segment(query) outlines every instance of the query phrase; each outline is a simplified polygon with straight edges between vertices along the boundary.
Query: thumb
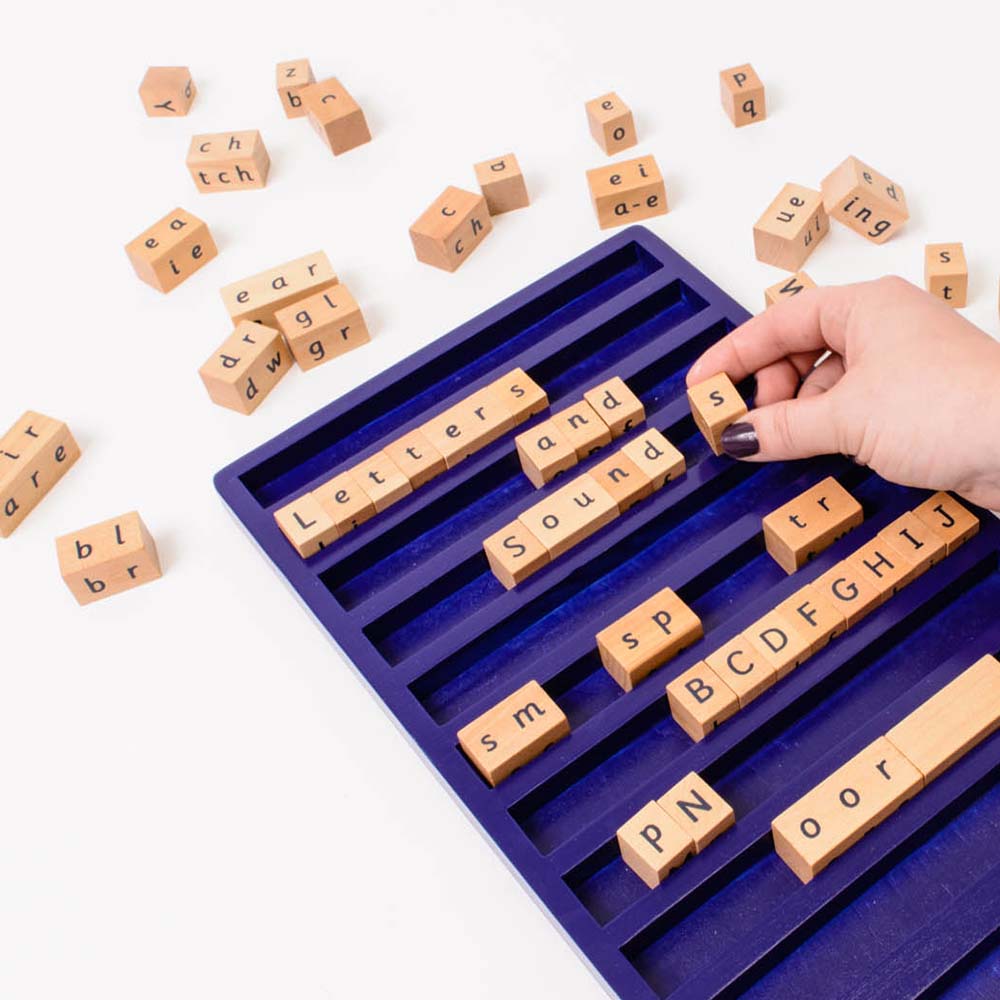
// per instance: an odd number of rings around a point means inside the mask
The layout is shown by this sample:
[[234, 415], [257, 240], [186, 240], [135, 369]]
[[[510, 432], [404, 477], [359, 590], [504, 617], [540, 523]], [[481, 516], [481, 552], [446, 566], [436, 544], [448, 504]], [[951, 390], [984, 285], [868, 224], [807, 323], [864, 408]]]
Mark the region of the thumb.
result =
[[815, 396], [782, 401], [752, 410], [744, 421], [728, 426], [721, 435], [721, 443], [724, 453], [734, 458], [759, 461], [792, 460], [839, 452], [838, 442], [842, 439], [831, 401], [831, 392], [826, 392]]

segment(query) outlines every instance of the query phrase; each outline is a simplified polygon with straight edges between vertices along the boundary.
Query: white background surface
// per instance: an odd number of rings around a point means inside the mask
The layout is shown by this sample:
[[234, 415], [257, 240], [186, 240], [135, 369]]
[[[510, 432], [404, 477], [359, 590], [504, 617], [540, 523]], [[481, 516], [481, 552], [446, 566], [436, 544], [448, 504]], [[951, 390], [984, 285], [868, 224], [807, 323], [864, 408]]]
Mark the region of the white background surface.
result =
[[[900, 236], [877, 248], [837, 225], [806, 266], [820, 284], [898, 273], [921, 282], [923, 243], [963, 239], [971, 268], [969, 317], [997, 335], [997, 96], [995, 68], [998, 16], [984, 4], [851, 3], [723, 4], [446, 3], [296, 3], [25, 7], [4, 27], [3, 352], [0, 368], [0, 426], [32, 407], [68, 421], [84, 452], [79, 464], [0, 549], [0, 996], [7, 998], [124, 998], [599, 997], [600, 989], [225, 512], [210, 483], [219, 467], [599, 240], [583, 171], [608, 161], [587, 133], [582, 102], [613, 88], [635, 109], [640, 146], [660, 161], [672, 210], [650, 227], [754, 311], [780, 273], [753, 260], [751, 224], [787, 179], [813, 186], [849, 152], [860, 156], [904, 186], [913, 217]], [[219, 286], [320, 247], [364, 306], [374, 343], [307, 374], [295, 370], [249, 419], [210, 404], [195, 371], [228, 330]], [[519, 155], [534, 202], [528, 209], [498, 218], [494, 232], [454, 276], [414, 262], [406, 228], [447, 183], [473, 187], [472, 162], [513, 150]], [[81, 610], [58, 577], [53, 537], [137, 507], [160, 544], [164, 580]], [[365, 108], [375, 141], [334, 160], [303, 120], [285, 120], [273, 87], [274, 62], [307, 55], [319, 76], [338, 75]], [[136, 280], [121, 246], [178, 204], [208, 220], [221, 255], [166, 298]], [[192, 133], [259, 127], [274, 163], [265, 191], [198, 195], [183, 163]], [[189, 64], [200, 92], [191, 116], [173, 121], [145, 118], [135, 91], [147, 64]], [[736, 131], [719, 108], [717, 71], [750, 59], [767, 85], [769, 121]]]

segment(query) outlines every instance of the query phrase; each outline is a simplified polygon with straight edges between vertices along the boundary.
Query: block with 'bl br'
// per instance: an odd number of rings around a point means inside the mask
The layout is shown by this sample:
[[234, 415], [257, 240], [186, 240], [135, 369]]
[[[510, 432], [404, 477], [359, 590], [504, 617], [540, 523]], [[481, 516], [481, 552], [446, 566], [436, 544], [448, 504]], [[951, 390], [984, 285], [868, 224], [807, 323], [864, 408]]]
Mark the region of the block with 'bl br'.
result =
[[663, 179], [655, 158], [650, 155], [586, 171], [592, 204], [602, 229], [639, 221], [667, 213], [669, 209]]

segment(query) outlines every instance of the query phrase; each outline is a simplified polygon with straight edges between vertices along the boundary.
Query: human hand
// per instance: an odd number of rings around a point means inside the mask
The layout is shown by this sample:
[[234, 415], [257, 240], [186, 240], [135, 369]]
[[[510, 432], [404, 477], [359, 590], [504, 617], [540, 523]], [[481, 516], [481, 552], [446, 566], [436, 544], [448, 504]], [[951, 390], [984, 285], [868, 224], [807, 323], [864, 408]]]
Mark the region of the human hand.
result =
[[[722, 435], [723, 449], [732, 457], [757, 461], [784, 460], [841, 452], [897, 484], [955, 491], [978, 505], [1000, 510], [1000, 344], [939, 300], [897, 276], [874, 281], [806, 290], [754, 317], [706, 351], [687, 373], [688, 386], [725, 371], [735, 383], [755, 373], [757, 385], [755, 404], [745, 421], [730, 426]], [[833, 353], [817, 367], [816, 362], [828, 350]]]

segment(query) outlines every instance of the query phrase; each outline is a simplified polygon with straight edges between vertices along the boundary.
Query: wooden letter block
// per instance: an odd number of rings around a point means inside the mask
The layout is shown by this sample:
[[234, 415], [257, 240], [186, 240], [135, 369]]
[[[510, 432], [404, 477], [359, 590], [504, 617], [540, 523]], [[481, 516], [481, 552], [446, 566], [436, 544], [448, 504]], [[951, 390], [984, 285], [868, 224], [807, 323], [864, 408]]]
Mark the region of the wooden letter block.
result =
[[927, 291], [953, 306], [959, 308], [967, 305], [968, 268], [962, 243], [927, 244], [925, 251], [925, 284]]
[[585, 107], [589, 129], [595, 140], [606, 154], [614, 155], [637, 144], [636, 132], [632, 112], [626, 103], [614, 92], [610, 92], [585, 103]]
[[446, 464], [443, 457], [419, 429], [414, 429], [386, 447], [385, 452], [409, 480], [414, 490], [446, 471]]
[[987, 654], [921, 705], [886, 734], [886, 739], [920, 771], [926, 784], [935, 779], [965, 754], [1000, 728], [1000, 661]]
[[581, 400], [560, 411], [552, 416], [551, 421], [573, 448], [579, 460], [583, 460], [611, 442], [612, 436], [608, 426], [586, 400]]
[[740, 707], [738, 695], [704, 662], [699, 662], [668, 684], [666, 690], [672, 716], [677, 723], [695, 742], [699, 742], [718, 725], [736, 713]]
[[792, 574], [851, 530], [863, 523], [863, 508], [833, 477], [828, 477], [764, 517], [762, 522], [766, 549], [787, 574]]
[[699, 618], [671, 588], [665, 588], [596, 634], [596, 640], [600, 656], [605, 669], [625, 691], [630, 691], [642, 679], [703, 636], [703, 627]]
[[619, 438], [633, 429], [645, 419], [644, 405], [619, 376], [614, 377], [584, 393], [584, 399], [608, 426], [612, 438]]
[[722, 106], [735, 127], [739, 127], [766, 119], [765, 87], [752, 67], [749, 63], [727, 69], [720, 72], [720, 83]]
[[478, 163], [474, 166], [476, 177], [491, 216], [528, 206], [530, 201], [522, 171], [514, 153], [509, 153], [499, 158]]
[[317, 251], [225, 286], [219, 291], [234, 325], [245, 320], [276, 326], [276, 312], [284, 307], [337, 284], [338, 279], [325, 253]]
[[914, 509], [913, 514], [925, 524], [939, 537], [945, 541], [947, 556], [979, 531], [980, 523], [978, 517], [969, 511], [948, 493], [940, 492], [935, 494]]
[[515, 368], [491, 383], [494, 392], [508, 410], [515, 426], [525, 422], [548, 407], [549, 403], [546, 392], [538, 385], [520, 368]]
[[884, 603], [917, 576], [916, 572], [909, 561], [903, 559], [892, 545], [881, 538], [877, 537], [861, 547], [844, 561], [855, 570], [860, 578], [870, 583], [878, 590], [880, 597], [879, 604]]
[[0, 537], [8, 537], [48, 493], [80, 456], [80, 449], [66, 424], [34, 411], [27, 411], [0, 439]]
[[178, 207], [124, 246], [126, 253], [138, 277], [161, 292], [167, 293], [217, 256], [217, 249], [206, 223]]
[[587, 473], [578, 477], [521, 514], [518, 520], [544, 545], [553, 560], [603, 527], [618, 516], [619, 511], [612, 497]]
[[828, 600], [845, 618], [846, 627], [851, 628], [882, 603], [882, 593], [871, 580], [871, 574], [861, 575], [855, 566], [847, 560], [843, 560], [812, 582], [811, 586], [822, 597]]
[[823, 179], [821, 186], [824, 205], [827, 213], [876, 245], [885, 242], [909, 217], [904, 193], [901, 187], [852, 156], [848, 156], [836, 169]]
[[199, 370], [200, 376], [212, 400], [217, 404], [244, 414], [252, 413], [290, 369], [290, 360], [284, 339], [280, 332], [260, 324], [242, 321]]
[[423, 424], [420, 429], [433, 446], [442, 456], [449, 469], [499, 438], [515, 425], [505, 395], [489, 384]]
[[540, 755], [543, 751], [569, 734], [570, 726], [566, 716], [536, 681], [530, 681], [458, 732], [457, 737], [460, 745], [473, 764], [492, 786], [496, 786], [517, 769]]
[[616, 832], [621, 856], [624, 862], [649, 888], [654, 889], [665, 879], [669, 872], [679, 867], [696, 849], [691, 835], [680, 827], [657, 802], [651, 801]]
[[[779, 608], [770, 612], [751, 625], [740, 639], [750, 644], [757, 657], [768, 662], [776, 672], [775, 680], [781, 680], [810, 656], [812, 651], [812, 634], [806, 632], [800, 617], [791, 618]], [[837, 624], [842, 627], [843, 619], [837, 614]]]
[[654, 428], [650, 428], [620, 448], [620, 453], [633, 462], [650, 480], [654, 491], [661, 489], [666, 483], [683, 475], [686, 470], [686, 463], [683, 455], [664, 435]]
[[810, 654], [816, 653], [836, 637], [843, 633], [847, 628], [846, 617], [834, 604], [831, 598], [820, 593], [811, 583], [801, 589], [776, 607], [775, 612], [780, 615], [808, 642]]
[[612, 497], [618, 506], [619, 512], [623, 513], [637, 502], [651, 495], [654, 490], [652, 478], [620, 450], [590, 469], [590, 474]]
[[946, 541], [937, 535], [931, 527], [911, 512], [907, 512], [880, 532], [878, 537], [887, 541], [909, 564], [914, 572], [914, 579], [946, 556]]
[[695, 772], [690, 772], [665, 794], [655, 801], [682, 830], [692, 837], [695, 853], [700, 853], [712, 842], [736, 823], [734, 809]]
[[336, 526], [314, 494], [308, 493], [275, 511], [274, 516], [279, 528], [301, 557], [306, 558], [321, 550], [340, 536]]
[[313, 491], [313, 495], [332, 520], [337, 530], [339, 537], [355, 529], [375, 515], [376, 509], [369, 495], [349, 472], [342, 472]]
[[486, 539], [483, 545], [490, 567], [493, 573], [506, 589], [511, 589], [546, 565], [550, 560], [549, 551], [518, 521], [514, 521]]
[[791, 271], [798, 271], [829, 230], [829, 221], [820, 192], [788, 182], [758, 220], [753, 231], [755, 254], [758, 260]]
[[409, 480], [384, 450], [375, 453], [347, 471], [362, 488], [371, 500], [377, 512], [381, 512], [412, 492], [412, 486]]
[[493, 228], [485, 197], [450, 185], [412, 225], [409, 230], [416, 257], [420, 261], [453, 273], [468, 257]]
[[705, 662], [710, 668], [738, 698], [740, 709], [745, 707], [776, 683], [778, 677], [777, 670], [770, 660], [761, 655], [748, 633], [736, 636], [706, 658]]
[[298, 93], [312, 126], [334, 155], [339, 155], [371, 140], [371, 135], [362, 108], [336, 78], [331, 78], [306, 86]]
[[139, 87], [139, 95], [147, 115], [151, 117], [182, 117], [187, 115], [196, 96], [197, 90], [187, 67], [149, 67]]
[[238, 132], [196, 135], [192, 138], [186, 162], [198, 190], [203, 193], [258, 189], [265, 187], [270, 165], [270, 158], [258, 130]]
[[654, 157], [650, 155], [589, 170], [586, 174], [592, 201], [601, 230], [666, 214], [669, 210], [663, 179]]
[[541, 422], [515, 437], [515, 444], [524, 473], [536, 488], [542, 487], [560, 473], [568, 470], [578, 463], [577, 451], [551, 418]]
[[748, 414], [748, 408], [727, 374], [720, 373], [686, 390], [694, 421], [715, 455], [722, 455], [721, 435], [723, 431], [729, 426]]
[[346, 286], [339, 284], [275, 311], [275, 324], [286, 337], [292, 355], [301, 368], [308, 370], [369, 342], [370, 338], [360, 307]]
[[278, 63], [276, 69], [276, 84], [279, 98], [287, 118], [297, 118], [305, 115], [306, 111], [301, 98], [301, 92], [304, 87], [315, 82], [311, 65], [308, 59], [297, 59]]
[[85, 605], [158, 579], [161, 574], [155, 543], [136, 511], [109, 520], [57, 538], [56, 545], [61, 575], [79, 604]]
[[773, 305], [780, 301], [793, 297], [806, 289], [815, 288], [815, 283], [805, 271], [797, 271], [796, 273], [779, 281], [765, 290], [765, 308]]
[[776, 851], [803, 883], [808, 883], [833, 860], [842, 854], [923, 787], [923, 775], [885, 737], [876, 740], [773, 820], [772, 829]]

